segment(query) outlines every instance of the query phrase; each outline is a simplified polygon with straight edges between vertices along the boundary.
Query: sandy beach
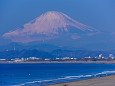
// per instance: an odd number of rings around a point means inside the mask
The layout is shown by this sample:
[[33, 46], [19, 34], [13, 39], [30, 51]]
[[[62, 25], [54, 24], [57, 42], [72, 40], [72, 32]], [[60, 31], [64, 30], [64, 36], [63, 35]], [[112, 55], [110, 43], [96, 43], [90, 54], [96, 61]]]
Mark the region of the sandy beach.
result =
[[47, 86], [115, 86], [115, 75], [108, 75], [110, 76], [99, 77], [88, 79], [77, 81], [68, 82], [64, 83], [55, 84], [49, 85], [44, 85]]

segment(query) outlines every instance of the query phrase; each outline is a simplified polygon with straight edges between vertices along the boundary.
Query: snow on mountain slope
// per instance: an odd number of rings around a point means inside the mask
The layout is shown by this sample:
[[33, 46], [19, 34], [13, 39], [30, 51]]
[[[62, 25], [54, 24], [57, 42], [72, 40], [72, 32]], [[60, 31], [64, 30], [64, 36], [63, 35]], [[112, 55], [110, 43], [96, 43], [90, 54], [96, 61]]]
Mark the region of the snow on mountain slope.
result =
[[[75, 28], [85, 32], [85, 31], [94, 32], [97, 30], [93, 28], [92, 28], [81, 23], [71, 18], [65, 14], [61, 12], [53, 11], [49, 11], [47, 12], [44, 14], [43, 14], [39, 17], [38, 17], [35, 19], [26, 24], [25, 23], [23, 28], [21, 28], [17, 29], [4, 34], [3, 37], [9, 39], [10, 39], [14, 42], [20, 42], [25, 43], [35, 41], [41, 41], [53, 39], [58, 37], [59, 34], [65, 32], [69, 32], [70, 27], [69, 29], [68, 26], [71, 26]], [[75, 36], [73, 34], [72, 38], [74, 36], [74, 38], [76, 37], [80, 38], [79, 36]], [[76, 31], [75, 35], [77, 33]]]

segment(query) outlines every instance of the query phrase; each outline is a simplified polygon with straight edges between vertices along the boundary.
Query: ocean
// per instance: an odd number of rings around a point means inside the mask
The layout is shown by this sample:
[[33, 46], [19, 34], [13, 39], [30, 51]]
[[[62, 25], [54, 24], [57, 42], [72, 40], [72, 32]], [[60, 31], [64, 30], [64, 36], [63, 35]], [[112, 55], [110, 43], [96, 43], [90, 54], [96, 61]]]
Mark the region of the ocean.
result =
[[0, 64], [0, 86], [37, 86], [51, 84], [63, 82], [65, 82], [79, 80], [90, 78], [104, 76], [108, 75], [115, 74], [115, 64], [91, 64], [73, 63], [36, 63], [34, 64]]

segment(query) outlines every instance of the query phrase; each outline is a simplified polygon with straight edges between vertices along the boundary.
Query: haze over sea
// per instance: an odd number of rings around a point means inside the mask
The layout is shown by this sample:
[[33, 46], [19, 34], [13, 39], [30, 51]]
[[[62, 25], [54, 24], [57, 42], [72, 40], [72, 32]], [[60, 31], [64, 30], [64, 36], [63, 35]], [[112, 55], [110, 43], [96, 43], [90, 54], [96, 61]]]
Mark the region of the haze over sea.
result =
[[108, 75], [115, 74], [115, 64], [85, 64], [69, 63], [39, 63], [37, 64], [0, 64], [0, 86], [37, 86], [49, 84], [64, 82], [78, 80], [80, 80], [95, 77], [105, 76]]

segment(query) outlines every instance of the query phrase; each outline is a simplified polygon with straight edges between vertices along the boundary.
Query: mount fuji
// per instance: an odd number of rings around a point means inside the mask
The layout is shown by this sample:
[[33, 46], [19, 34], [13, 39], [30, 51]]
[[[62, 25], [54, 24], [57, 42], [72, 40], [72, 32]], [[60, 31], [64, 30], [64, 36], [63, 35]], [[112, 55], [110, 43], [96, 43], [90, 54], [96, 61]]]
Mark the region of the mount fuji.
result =
[[46, 41], [59, 38], [63, 38], [63, 40], [66, 39], [70, 39], [70, 38], [74, 40], [78, 39], [84, 36], [93, 35], [99, 32], [99, 31], [91, 27], [85, 25], [71, 18], [65, 14], [61, 12], [53, 11], [49, 11], [36, 18], [28, 23], [24, 24], [23, 28], [17, 28], [16, 30], [12, 31], [10, 31], [4, 34], [3, 36], [4, 38], [12, 40], [12, 42], [16, 42], [27, 43], [37, 41]]

